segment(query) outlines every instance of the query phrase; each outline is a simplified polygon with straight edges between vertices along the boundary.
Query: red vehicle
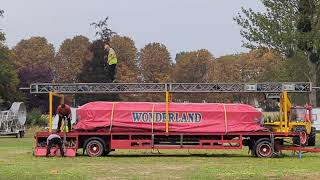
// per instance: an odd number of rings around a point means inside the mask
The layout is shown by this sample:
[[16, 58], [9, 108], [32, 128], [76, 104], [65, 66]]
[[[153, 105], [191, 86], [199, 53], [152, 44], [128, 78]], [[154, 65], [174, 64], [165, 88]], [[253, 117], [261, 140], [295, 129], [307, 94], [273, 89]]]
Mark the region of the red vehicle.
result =
[[[78, 121], [75, 126], [75, 130], [67, 133], [60, 133], [60, 137], [64, 137], [65, 151], [65, 156], [75, 156], [78, 149], [82, 149], [90, 156], [97, 156], [106, 155], [117, 149], [221, 149], [228, 150], [241, 149], [245, 146], [248, 146], [253, 156], [266, 158], [278, 155], [283, 150], [319, 151], [319, 149], [313, 148], [311, 149], [293, 145], [284, 146], [287, 139], [298, 138], [302, 137], [302, 132], [272, 132], [268, 129], [260, 125], [261, 117], [261, 113], [252, 107], [247, 105], [239, 104], [213, 104], [209, 103], [199, 104], [183, 104], [171, 103], [169, 105], [162, 103], [136, 103], [114, 102], [93, 102], [80, 107], [77, 111]], [[44, 156], [46, 153], [46, 139], [51, 132], [38, 132], [35, 136], [34, 156]], [[60, 156], [59, 150], [52, 148], [52, 153], [57, 150], [56, 155]]]

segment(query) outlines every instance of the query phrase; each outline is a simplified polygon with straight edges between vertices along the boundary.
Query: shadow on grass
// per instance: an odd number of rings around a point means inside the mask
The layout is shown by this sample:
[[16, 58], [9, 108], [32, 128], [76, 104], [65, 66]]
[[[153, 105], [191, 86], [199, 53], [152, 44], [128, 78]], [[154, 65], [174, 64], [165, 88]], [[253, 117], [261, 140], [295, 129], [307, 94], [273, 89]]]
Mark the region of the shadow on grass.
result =
[[16, 135], [9, 135], [11, 136], [6, 135], [4, 136], [0, 135], [0, 138], [7, 139], [5, 138], [10, 138], [19, 139], [21, 138], [17, 138]]

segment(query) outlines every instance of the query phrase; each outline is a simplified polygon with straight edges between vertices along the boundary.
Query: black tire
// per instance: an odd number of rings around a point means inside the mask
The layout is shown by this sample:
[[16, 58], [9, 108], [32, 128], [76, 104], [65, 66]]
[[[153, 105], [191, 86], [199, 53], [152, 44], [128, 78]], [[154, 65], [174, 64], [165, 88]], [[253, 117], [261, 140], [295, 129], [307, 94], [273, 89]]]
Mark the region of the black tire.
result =
[[272, 147], [272, 145], [270, 141], [270, 139], [265, 138], [258, 140], [255, 144], [254, 149], [256, 156], [260, 158], [270, 158], [274, 156], [274, 147]]
[[88, 156], [93, 157], [97, 157], [102, 155], [104, 151], [103, 143], [101, 141], [97, 140], [90, 140], [86, 145], [86, 151], [88, 155]]
[[[306, 130], [305, 127], [301, 126], [298, 126], [294, 128], [294, 132], [302, 132], [306, 134]], [[293, 137], [292, 140], [294, 145], [296, 145], [300, 146], [300, 136], [296, 137]], [[301, 143], [302, 147], [304, 145], [306, 145], [307, 141], [303, 143]]]
[[316, 128], [315, 127], [311, 127], [311, 131], [309, 136], [308, 139], [308, 146], [315, 146], [316, 142]]

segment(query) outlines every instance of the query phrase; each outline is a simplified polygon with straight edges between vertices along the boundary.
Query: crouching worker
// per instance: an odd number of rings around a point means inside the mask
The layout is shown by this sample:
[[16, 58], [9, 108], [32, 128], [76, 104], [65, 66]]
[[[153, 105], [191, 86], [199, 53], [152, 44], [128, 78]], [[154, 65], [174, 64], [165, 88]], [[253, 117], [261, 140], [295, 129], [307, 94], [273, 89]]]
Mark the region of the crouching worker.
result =
[[68, 131], [71, 131], [71, 109], [69, 105], [65, 104], [60, 104], [62, 105], [59, 105], [56, 111], [56, 115], [57, 114], [59, 115], [59, 119], [58, 123], [57, 132], [60, 132], [62, 120], [63, 118], [67, 118], [64, 120], [67, 120], [68, 127]]
[[62, 140], [60, 136], [57, 134], [51, 134], [47, 139], [47, 148], [46, 157], [48, 157], [50, 153], [52, 145], [53, 146], [54, 146], [58, 145], [59, 147], [61, 156], [64, 157], [64, 153], [62, 144]]

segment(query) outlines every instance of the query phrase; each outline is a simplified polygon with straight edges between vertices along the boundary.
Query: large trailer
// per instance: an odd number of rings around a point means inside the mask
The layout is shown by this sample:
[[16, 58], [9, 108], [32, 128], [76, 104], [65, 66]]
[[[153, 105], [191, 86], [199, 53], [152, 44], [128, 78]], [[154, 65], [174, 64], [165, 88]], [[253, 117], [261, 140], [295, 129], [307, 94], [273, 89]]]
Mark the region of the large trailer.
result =
[[[280, 117], [279, 121], [266, 122], [268, 129], [229, 131], [215, 131], [211, 132], [191, 131], [170, 131], [169, 113], [170, 112], [170, 92], [185, 92], [189, 91], [194, 92], [223, 92], [227, 91], [232, 92], [278, 92], [282, 91], [303, 92], [309, 92], [311, 89], [311, 83], [288, 83], [286, 84], [266, 84], [197, 84], [143, 84], [146, 86], [134, 84], [78, 84], [66, 85], [38, 84], [32, 85], [30, 89], [36, 93], [49, 93], [50, 101], [56, 93], [93, 93], [99, 91], [99, 93], [120, 92], [139, 92], [146, 91], [142, 88], [148, 88], [148, 92], [166, 92], [166, 98], [165, 109], [161, 112], [166, 114], [165, 122], [162, 125], [163, 129], [159, 130], [152, 128], [142, 130], [138, 128], [117, 128], [112, 125], [112, 118], [105, 127], [79, 129], [69, 132], [60, 133], [60, 136], [64, 137], [65, 151], [65, 156], [75, 156], [78, 149], [83, 149], [83, 152], [90, 156], [99, 156], [108, 154], [112, 151], [119, 149], [220, 149], [229, 150], [242, 149], [247, 145], [253, 156], [265, 158], [273, 157], [279, 155], [284, 150], [320, 152], [320, 149], [307, 147], [309, 136], [313, 133], [310, 118], [311, 115], [309, 106], [305, 108], [305, 116], [297, 122], [297, 119], [290, 119], [291, 105], [287, 99], [281, 101], [283, 106], [280, 110]], [[49, 128], [49, 132], [36, 132], [35, 139], [34, 156], [44, 156], [46, 153], [46, 138], [51, 134], [52, 124], [50, 119]], [[59, 156], [59, 150], [53, 149], [55, 155]], [[113, 105], [109, 114], [113, 117]], [[297, 126], [302, 127], [297, 130]], [[55, 93], [51, 92], [55, 89]], [[280, 96], [285, 98], [288, 96]], [[50, 109], [51, 114], [53, 109]]]

